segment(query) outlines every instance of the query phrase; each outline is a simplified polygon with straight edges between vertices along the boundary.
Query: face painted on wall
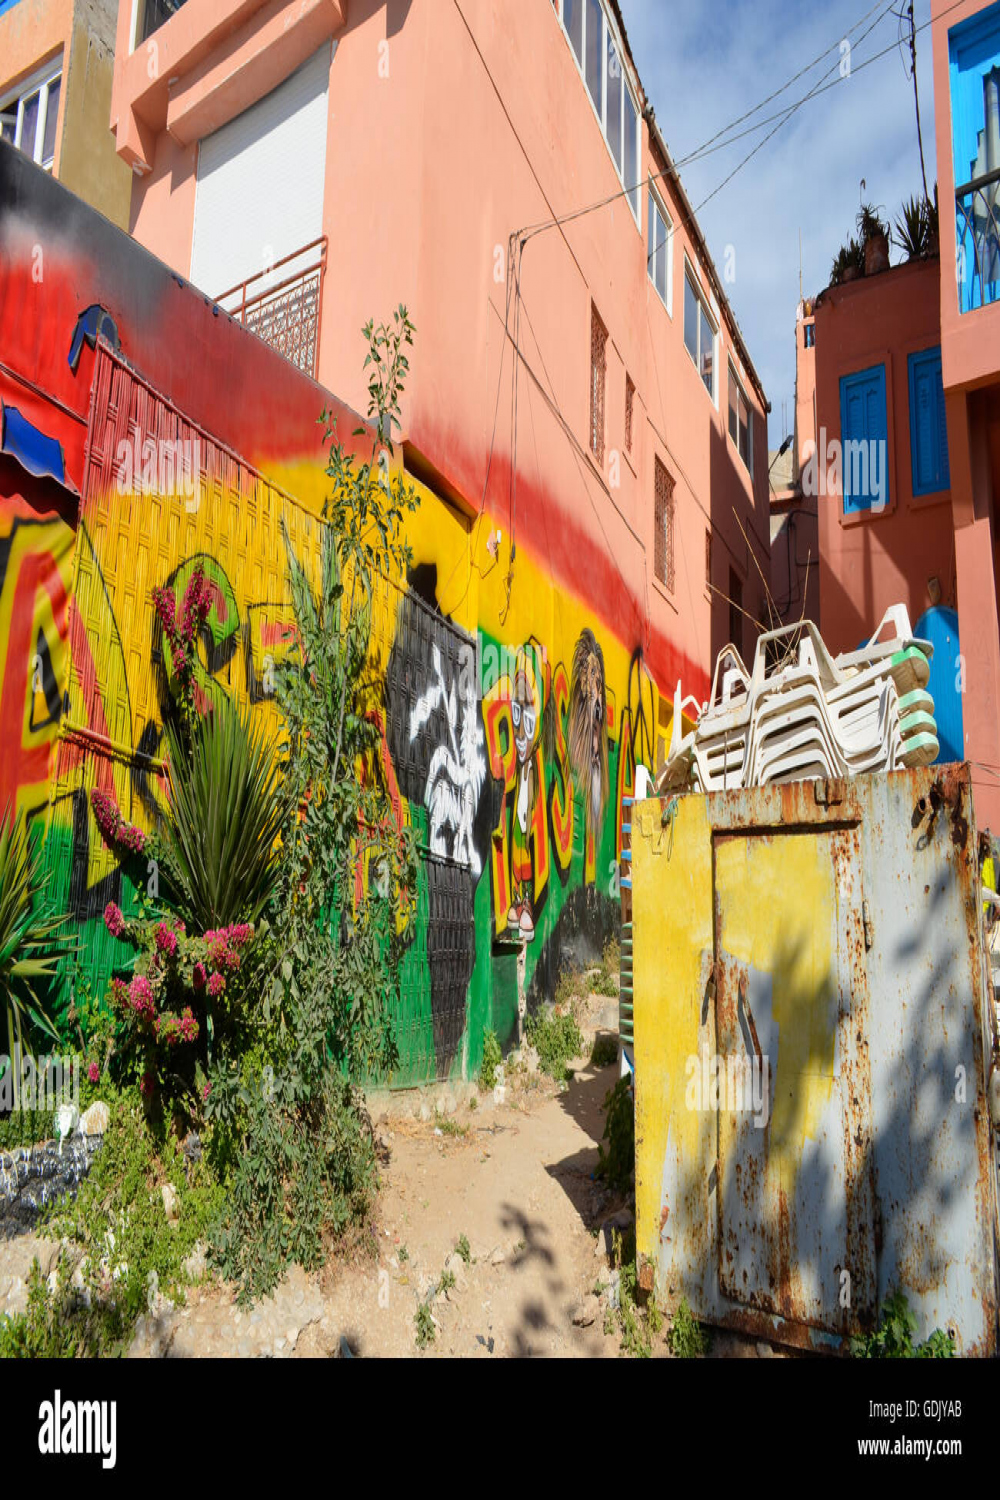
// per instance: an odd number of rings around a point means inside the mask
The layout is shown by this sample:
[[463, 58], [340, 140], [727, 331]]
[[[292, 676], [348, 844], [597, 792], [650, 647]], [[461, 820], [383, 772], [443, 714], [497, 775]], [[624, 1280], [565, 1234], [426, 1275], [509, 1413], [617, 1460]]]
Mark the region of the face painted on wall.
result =
[[524, 767], [530, 758], [534, 750], [540, 725], [540, 714], [535, 690], [523, 665], [519, 664], [515, 678], [513, 694], [510, 709], [519, 766]]

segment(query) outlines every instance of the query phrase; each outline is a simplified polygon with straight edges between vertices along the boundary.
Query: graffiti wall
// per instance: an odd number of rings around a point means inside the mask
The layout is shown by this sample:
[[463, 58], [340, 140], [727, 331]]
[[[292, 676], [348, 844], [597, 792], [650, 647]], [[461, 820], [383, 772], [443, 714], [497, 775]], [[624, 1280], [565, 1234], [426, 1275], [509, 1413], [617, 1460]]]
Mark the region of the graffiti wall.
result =
[[[5, 419], [0, 490], [0, 800], [26, 810], [44, 847], [54, 895], [78, 925], [85, 974], [99, 991], [130, 955], [107, 934], [101, 914], [110, 899], [129, 913], [153, 876], [143, 855], [112, 855], [96, 826], [89, 793], [99, 788], [126, 821], [152, 830], [163, 808], [161, 738], [173, 663], [153, 606], [153, 589], [170, 588], [178, 600], [198, 565], [209, 581], [212, 603], [199, 643], [196, 686], [201, 702], [237, 698], [277, 728], [270, 678], [294, 631], [283, 530], [309, 573], [318, 567], [326, 477], [316, 417], [330, 398], [272, 352], [103, 223], [83, 225], [98, 242], [87, 262], [85, 235], [64, 258], [48, 239], [45, 279], [31, 281], [38, 226], [15, 223], [0, 208], [0, 329], [21, 369], [0, 366], [0, 393]], [[488, 509], [466, 515], [418, 484], [420, 503], [409, 528], [415, 563], [405, 587], [385, 586], [376, 611], [374, 648], [385, 683], [383, 763], [422, 853], [416, 934], [406, 957], [397, 1021], [399, 1084], [476, 1072], [487, 1028], [509, 1040], [522, 1003], [532, 1007], [552, 984], [567, 949], [598, 949], [617, 924], [622, 797], [634, 787], [636, 748], [649, 759], [649, 724], [656, 723], [636, 646], [602, 627], [599, 606], [553, 585], [528, 536], [518, 539], [518, 580], [513, 591], [487, 546], [495, 521]], [[182, 369], [175, 344], [181, 331], [202, 357]], [[41, 218], [55, 184], [39, 184]], [[35, 301], [35, 319], [23, 318], [22, 300]]]

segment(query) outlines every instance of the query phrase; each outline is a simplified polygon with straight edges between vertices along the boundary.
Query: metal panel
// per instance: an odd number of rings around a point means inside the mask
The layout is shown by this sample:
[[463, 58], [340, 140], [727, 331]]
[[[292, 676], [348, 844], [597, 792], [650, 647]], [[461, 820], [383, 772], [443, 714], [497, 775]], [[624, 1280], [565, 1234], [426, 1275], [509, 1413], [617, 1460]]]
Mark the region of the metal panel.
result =
[[686, 1295], [698, 1318], [806, 1347], [834, 1344], [872, 1323], [889, 1292], [905, 1289], [923, 1338], [936, 1327], [952, 1329], [962, 1352], [992, 1353], [996, 1346], [995, 1194], [985, 1093], [990, 1023], [968, 768], [904, 771], [842, 783], [809, 783], [636, 804], [632, 818], [635, 1006], [637, 1239], [642, 1279], [670, 1306]]

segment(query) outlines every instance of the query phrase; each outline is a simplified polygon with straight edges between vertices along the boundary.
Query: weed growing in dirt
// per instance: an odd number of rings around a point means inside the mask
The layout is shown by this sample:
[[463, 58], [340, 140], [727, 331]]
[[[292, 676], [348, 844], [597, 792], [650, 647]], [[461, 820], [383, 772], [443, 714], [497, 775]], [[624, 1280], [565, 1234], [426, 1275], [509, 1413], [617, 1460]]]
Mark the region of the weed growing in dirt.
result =
[[620, 971], [620, 947], [617, 939], [611, 938], [605, 946], [599, 972], [591, 987], [593, 993], [606, 997], [614, 998], [618, 996]]
[[470, 1243], [465, 1233], [461, 1234], [455, 1247], [457, 1252], [466, 1265], [471, 1264], [471, 1250]]
[[924, 1343], [913, 1345], [913, 1334], [916, 1328], [916, 1320], [904, 1291], [899, 1289], [884, 1301], [881, 1320], [877, 1328], [863, 1337], [852, 1339], [851, 1352], [854, 1357], [870, 1359], [905, 1358], [953, 1358], [955, 1353], [954, 1339], [951, 1334], [936, 1328]]
[[442, 1272], [438, 1283], [437, 1290], [440, 1294], [454, 1288], [456, 1284], [456, 1278], [454, 1272], [446, 1268]]
[[604, 1178], [610, 1188], [622, 1192], [628, 1191], [634, 1178], [635, 1161], [634, 1104], [628, 1079], [621, 1078], [609, 1092], [604, 1100], [605, 1124], [602, 1143], [598, 1147], [599, 1157], [596, 1175]]
[[571, 966], [566, 966], [561, 969], [554, 993], [554, 1004], [560, 1008], [567, 1008], [572, 1004], [573, 1000], [579, 998], [583, 989], [582, 977], [578, 969]]
[[406, 1263], [409, 1259], [409, 1254], [407, 1246], [404, 1244], [399, 1247], [398, 1256], [401, 1263]]
[[580, 1055], [583, 1049], [583, 1040], [575, 1018], [570, 1014], [546, 1018], [539, 1012], [528, 1017], [525, 1029], [526, 1038], [538, 1053], [540, 1069], [557, 1081], [563, 1081], [572, 1075], [566, 1065], [569, 1058]]
[[480, 1087], [485, 1090], [493, 1089], [496, 1079], [496, 1072], [502, 1061], [502, 1053], [496, 1033], [492, 1029], [485, 1032], [483, 1047], [483, 1054], [479, 1078]]
[[668, 1345], [673, 1355], [678, 1358], [696, 1358], [706, 1356], [710, 1347], [710, 1335], [694, 1317], [687, 1299], [683, 1297], [673, 1318], [667, 1338]]
[[464, 1137], [468, 1132], [468, 1127], [448, 1118], [439, 1117], [436, 1123], [436, 1127], [445, 1135], [451, 1137]]
[[415, 1326], [415, 1341], [418, 1348], [422, 1349], [434, 1342], [436, 1337], [434, 1321], [428, 1303], [421, 1303], [417, 1309], [414, 1320]]
[[615, 1037], [609, 1033], [595, 1035], [590, 1058], [591, 1065], [596, 1068], [602, 1068], [616, 1063], [618, 1059], [618, 1043]]
[[[662, 1318], [652, 1298], [645, 1312], [638, 1305], [636, 1296], [638, 1283], [636, 1265], [635, 1231], [633, 1226], [623, 1235], [617, 1230], [612, 1230], [612, 1246], [614, 1263], [618, 1273], [618, 1298], [617, 1321], [621, 1339], [621, 1352], [639, 1358], [647, 1358], [651, 1356], [653, 1340], [662, 1329]], [[613, 1332], [615, 1320], [612, 1316], [610, 1330], [606, 1316], [605, 1332]]]

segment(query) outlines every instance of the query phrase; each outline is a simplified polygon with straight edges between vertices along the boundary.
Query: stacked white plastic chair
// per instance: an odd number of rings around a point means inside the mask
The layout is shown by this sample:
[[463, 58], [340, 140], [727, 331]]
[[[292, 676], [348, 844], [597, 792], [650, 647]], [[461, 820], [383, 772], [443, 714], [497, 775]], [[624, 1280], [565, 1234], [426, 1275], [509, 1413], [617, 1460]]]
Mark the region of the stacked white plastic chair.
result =
[[[667, 762], [657, 781], [657, 791], [687, 790], [716, 791], [806, 779], [841, 777], [929, 764], [940, 752], [931, 696], [927, 691], [932, 644], [914, 638], [904, 604], [889, 608], [874, 635], [862, 649], [831, 658], [815, 626], [808, 621], [763, 634], [757, 641], [753, 670], [749, 674], [734, 646], [726, 646], [717, 659], [709, 703], [699, 706], [695, 699], [682, 699], [680, 683], [675, 694], [672, 738]], [[683, 711], [693, 705], [698, 715], [695, 730], [682, 737]]]

